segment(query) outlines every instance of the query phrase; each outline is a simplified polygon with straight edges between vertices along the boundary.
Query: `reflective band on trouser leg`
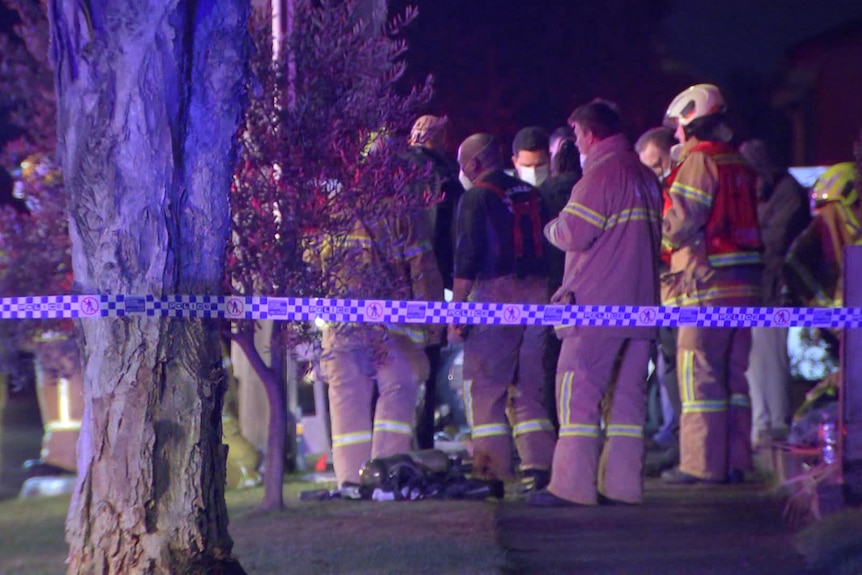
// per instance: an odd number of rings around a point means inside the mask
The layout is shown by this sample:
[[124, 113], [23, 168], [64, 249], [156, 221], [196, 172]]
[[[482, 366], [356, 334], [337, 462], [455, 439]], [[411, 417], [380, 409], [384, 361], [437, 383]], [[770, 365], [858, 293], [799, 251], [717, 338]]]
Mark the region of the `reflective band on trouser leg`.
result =
[[412, 431], [411, 426], [408, 422], [404, 422], [388, 420], [375, 420], [373, 430], [375, 433], [380, 432], [386, 432], [405, 435], [412, 436]]
[[583, 424], [565, 424], [560, 427], [559, 438], [568, 437], [582, 437], [599, 438], [599, 428], [597, 425]]
[[549, 419], [535, 419], [532, 420], [521, 422], [517, 424], [513, 427], [513, 435], [516, 437], [533, 432], [553, 432], [554, 428]]
[[359, 483], [359, 471], [370, 456], [372, 436], [371, 429], [333, 435], [332, 441], [333, 449], [333, 465], [336, 472], [337, 481], [340, 486], [347, 482], [354, 483]]
[[486, 424], [473, 427], [472, 436], [474, 439], [479, 438], [484, 438], [498, 436], [508, 436], [512, 432], [507, 424]]
[[749, 395], [739, 394], [732, 394], [730, 398], [730, 405], [735, 408], [747, 409], [751, 410], [751, 403]]
[[706, 400], [702, 401], [682, 401], [682, 414], [695, 413], [726, 412], [728, 408], [728, 402], [724, 400]]
[[571, 422], [571, 412], [570, 407], [572, 388], [573, 372], [564, 372], [561, 377], [557, 395], [558, 418], [561, 425]]
[[333, 447], [338, 448], [364, 443], [368, 443], [372, 440], [372, 435], [371, 431], [359, 431], [357, 432], [334, 435], [332, 439]]
[[615, 437], [624, 437], [642, 439], [643, 437], [643, 426], [636, 425], [613, 424], [608, 426], [607, 433], [608, 438]]
[[473, 408], [472, 387], [473, 381], [466, 378], [463, 382], [463, 398], [466, 418], [468, 426], [472, 429], [473, 425]]

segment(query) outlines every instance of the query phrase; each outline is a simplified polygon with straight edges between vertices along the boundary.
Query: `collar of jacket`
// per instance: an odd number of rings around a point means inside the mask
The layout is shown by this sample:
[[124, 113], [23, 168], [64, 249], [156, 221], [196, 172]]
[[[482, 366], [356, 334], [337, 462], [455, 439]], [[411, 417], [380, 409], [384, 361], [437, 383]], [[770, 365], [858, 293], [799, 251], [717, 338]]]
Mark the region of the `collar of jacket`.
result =
[[615, 134], [599, 141], [595, 143], [592, 149], [585, 159], [583, 167], [584, 173], [596, 166], [602, 159], [614, 153], [623, 152], [629, 149], [628, 141], [623, 134]]
[[701, 143], [701, 141], [695, 137], [689, 137], [686, 141], [682, 146], [679, 155], [678, 164], [682, 164], [682, 163], [688, 156], [691, 152], [694, 147]]

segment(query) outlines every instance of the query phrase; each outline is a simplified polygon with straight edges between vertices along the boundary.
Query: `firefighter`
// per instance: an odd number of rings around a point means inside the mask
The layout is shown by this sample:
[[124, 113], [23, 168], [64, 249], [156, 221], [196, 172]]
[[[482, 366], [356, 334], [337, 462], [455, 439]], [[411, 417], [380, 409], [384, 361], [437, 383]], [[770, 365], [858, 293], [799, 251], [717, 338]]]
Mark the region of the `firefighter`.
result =
[[[680, 164], [669, 177], [669, 207], [663, 216], [663, 244], [670, 249], [670, 271], [662, 277], [662, 298], [664, 305], [702, 307], [759, 305], [762, 268], [762, 246], [757, 220], [756, 173], [730, 142], [732, 134], [725, 120], [726, 102], [717, 86], [699, 83], [683, 91], [670, 103], [665, 116], [665, 125], [672, 128], [681, 144]], [[739, 482], [752, 465], [750, 435], [751, 411], [746, 373], [751, 343], [750, 329], [679, 326], [677, 343], [677, 365], [682, 405], [680, 428], [680, 465], [664, 472], [661, 477], [667, 483], [678, 484]]]
[[847, 162], [832, 166], [817, 179], [810, 195], [815, 212], [815, 217], [790, 248], [784, 266], [784, 275], [789, 291], [796, 303], [807, 306], [822, 307], [840, 307], [842, 300], [843, 246], [862, 243], [862, 229], [860, 225], [860, 202], [856, 186], [857, 172], [853, 163]]
[[[334, 470], [343, 497], [359, 498], [360, 468], [369, 460], [412, 451], [415, 414], [421, 382], [428, 378], [429, 364], [424, 349], [428, 339], [428, 330], [424, 324], [359, 325], [348, 323], [326, 325], [322, 338], [321, 369], [329, 388]], [[334, 269], [346, 291], [337, 295], [347, 298], [365, 298], [383, 295], [365, 293], [361, 274], [381, 274], [393, 271], [392, 283], [397, 287], [388, 292], [389, 299], [433, 301], [442, 293], [442, 281], [431, 244], [431, 232], [426, 212], [393, 214], [372, 223], [362, 223], [358, 217], [353, 229], [346, 239], [323, 246], [320, 255], [326, 266], [336, 262], [340, 269]], [[375, 385], [378, 396], [372, 415], [372, 407]], [[340, 255], [331, 251], [337, 242]]]
[[[661, 193], [657, 178], [639, 160], [622, 133], [620, 115], [615, 104], [604, 100], [595, 100], [577, 108], [569, 118], [580, 153], [585, 156], [583, 177], [577, 182], [563, 211], [545, 227], [544, 234], [555, 247], [566, 251], [565, 270], [561, 288], [553, 295], [552, 302], [590, 306], [616, 305], [651, 306], [658, 304], [658, 252], [661, 238], [660, 225]], [[647, 367], [656, 328], [613, 326], [559, 325], [555, 332], [563, 341], [556, 373], [556, 390], [560, 432], [553, 459], [552, 476], [548, 489], [532, 494], [527, 504], [544, 507], [591, 505], [601, 501], [639, 504], [642, 498]], [[603, 404], [606, 408], [605, 438], [600, 435]]]
[[[497, 139], [489, 134], [475, 134], [464, 140], [459, 149], [460, 178], [466, 189], [457, 210], [453, 301], [543, 304], [548, 302], [547, 274], [542, 227], [546, 217], [539, 191], [532, 185], [507, 175], [503, 170], [502, 154]], [[521, 479], [525, 490], [539, 489], [547, 484], [555, 440], [554, 430], [542, 401], [544, 374], [542, 359], [545, 347], [546, 329], [541, 326], [474, 325], [466, 332], [455, 324], [449, 326], [449, 342], [464, 340], [464, 398], [472, 434], [474, 478], [499, 483], [514, 479], [512, 435], [520, 458]]]

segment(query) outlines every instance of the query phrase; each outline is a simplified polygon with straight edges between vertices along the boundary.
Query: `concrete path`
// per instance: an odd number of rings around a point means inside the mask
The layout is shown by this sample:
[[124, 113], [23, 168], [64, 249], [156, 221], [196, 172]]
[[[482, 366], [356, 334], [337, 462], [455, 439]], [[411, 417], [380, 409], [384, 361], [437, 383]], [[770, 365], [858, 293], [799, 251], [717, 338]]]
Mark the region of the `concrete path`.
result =
[[761, 485], [667, 487], [654, 478], [647, 481], [645, 503], [640, 507], [596, 507], [541, 509], [531, 508], [522, 503], [503, 504], [499, 511], [497, 529], [498, 542], [507, 550], [507, 562], [513, 566], [509, 573], [527, 574], [606, 575], [636, 574], [641, 575], [798, 575], [810, 573], [793, 545], [793, 531], [782, 518], [782, 502], [769, 495]]

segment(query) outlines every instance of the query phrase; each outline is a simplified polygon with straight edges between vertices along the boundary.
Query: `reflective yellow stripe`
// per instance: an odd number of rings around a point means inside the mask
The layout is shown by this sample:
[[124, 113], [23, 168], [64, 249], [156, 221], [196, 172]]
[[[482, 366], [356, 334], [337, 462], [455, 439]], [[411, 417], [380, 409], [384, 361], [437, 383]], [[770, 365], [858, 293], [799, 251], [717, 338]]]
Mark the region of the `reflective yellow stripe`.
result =
[[54, 420], [56, 421], [50, 421], [44, 425], [44, 429], [49, 432], [64, 431], [80, 431], [83, 422], [74, 420], [64, 421]]
[[472, 430], [473, 424], [473, 407], [472, 388], [473, 380], [464, 379], [463, 384], [463, 390], [465, 413], [468, 425]]
[[599, 428], [597, 425], [581, 424], [569, 424], [561, 426], [559, 436], [562, 437], [599, 437]]
[[589, 223], [603, 230], [607, 222], [607, 219], [599, 213], [579, 203], [570, 201], [564, 208], [563, 211], [579, 217]]
[[546, 432], [555, 430], [549, 419], [535, 419], [518, 423], [513, 428], [513, 435], [517, 437], [524, 434], [534, 432]]
[[572, 383], [574, 372], [564, 372], [561, 384], [560, 395], [560, 422], [564, 425], [571, 423], [570, 418], [571, 414], [570, 409], [570, 404], [572, 392]]
[[715, 267], [720, 267], [736, 265], [751, 265], [763, 263], [762, 255], [758, 252], [740, 252], [708, 256], [709, 264]]
[[486, 424], [473, 427], [471, 433], [473, 438], [480, 438], [498, 436], [508, 436], [511, 432], [510, 428], [505, 424]]
[[386, 327], [389, 332], [405, 336], [406, 337], [416, 344], [422, 345], [428, 342], [428, 333], [425, 327], [418, 327], [402, 324], [386, 324]]
[[641, 438], [643, 437], [643, 426], [637, 425], [615, 424], [610, 424], [607, 429], [607, 436]]
[[728, 402], [724, 400], [704, 400], [700, 401], [682, 402], [682, 413], [695, 413], [718, 412], [728, 411]]
[[372, 441], [372, 433], [369, 431], [359, 431], [343, 434], [333, 435], [332, 441], [333, 447], [343, 447], [356, 444], [364, 443], [368, 443]]
[[644, 208], [633, 208], [623, 210], [618, 213], [608, 217], [605, 229], [606, 229], [633, 221], [659, 221], [660, 217], [655, 213]]
[[412, 435], [413, 432], [410, 424], [405, 422], [390, 420], [375, 420], [374, 425], [374, 432], [387, 432], [408, 435]]
[[732, 394], [730, 398], [730, 405], [736, 407], [747, 408], [751, 408], [751, 404], [750, 397], [745, 394]]
[[683, 350], [681, 371], [682, 387], [682, 402], [690, 402], [694, 400], [694, 379], [693, 374], [694, 356], [694, 352], [690, 350]]
[[407, 248], [404, 253], [404, 257], [408, 258], [425, 253], [431, 252], [433, 248], [431, 243], [427, 241], [424, 241]]
[[678, 182], [674, 182], [669, 191], [669, 195], [677, 195], [701, 204], [707, 207], [711, 207], [713, 202], [713, 198], [698, 188]]
[[716, 300], [734, 298], [758, 298], [760, 295], [760, 290], [758, 286], [750, 286], [716, 287], [701, 291], [696, 290], [687, 295], [683, 295], [667, 298], [663, 301], [664, 305], [685, 307], [690, 306], [694, 306]]

